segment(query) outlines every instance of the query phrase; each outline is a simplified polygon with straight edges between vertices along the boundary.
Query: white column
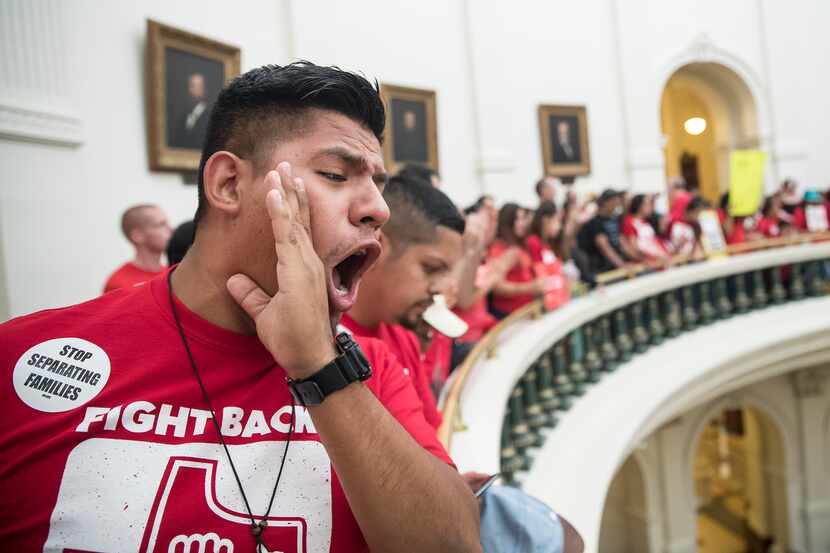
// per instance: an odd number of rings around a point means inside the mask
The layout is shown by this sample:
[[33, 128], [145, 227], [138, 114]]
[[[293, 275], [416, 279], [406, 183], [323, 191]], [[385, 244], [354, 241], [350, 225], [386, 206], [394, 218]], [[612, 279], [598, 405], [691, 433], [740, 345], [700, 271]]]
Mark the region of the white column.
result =
[[0, 136], [12, 139], [70, 146], [76, 146], [82, 143], [82, 127], [72, 99], [73, 81], [72, 64], [77, 62], [71, 56], [70, 29], [74, 28], [72, 14], [79, 9], [77, 4], [58, 0], [3, 0], [0, 4], [0, 112]]
[[830, 367], [803, 370], [793, 374], [792, 380], [799, 412], [800, 435], [803, 449], [803, 458], [804, 504], [800, 514], [803, 518], [806, 530], [805, 550], [819, 552], [830, 551], [830, 478], [826, 445], [828, 438], [826, 424], [830, 403], [830, 387], [827, 380], [830, 375]]
[[687, 464], [684, 456], [687, 450], [687, 445], [684, 441], [686, 436], [686, 426], [676, 423], [667, 426], [657, 433], [656, 438], [659, 449], [662, 482], [663, 512], [665, 528], [665, 552], [670, 553], [695, 553], [697, 549], [697, 538], [695, 506], [689, 504], [687, 487], [691, 474], [686, 473]]

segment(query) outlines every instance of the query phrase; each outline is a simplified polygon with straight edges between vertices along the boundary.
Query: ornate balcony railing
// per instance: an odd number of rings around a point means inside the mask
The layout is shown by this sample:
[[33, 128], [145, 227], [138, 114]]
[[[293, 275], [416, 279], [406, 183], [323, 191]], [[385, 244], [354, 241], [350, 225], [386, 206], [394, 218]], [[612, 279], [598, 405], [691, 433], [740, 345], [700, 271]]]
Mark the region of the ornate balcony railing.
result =
[[[540, 302], [534, 303], [512, 314], [485, 336], [459, 368], [447, 388], [443, 404], [444, 422], [438, 434], [452, 454], [454, 433], [469, 434], [462, 411], [465, 400], [482, 401], [482, 393], [469, 397], [465, 390], [470, 380], [499, 379], [499, 396], [488, 393], [485, 401], [495, 401], [487, 416], [471, 422], [478, 425], [486, 418], [489, 429], [477, 428], [477, 436], [490, 435], [484, 440], [464, 435], [459, 448], [483, 448], [471, 454], [484, 459], [491, 457], [500, 433], [498, 465], [507, 482], [517, 482], [532, 465], [535, 452], [542, 446], [548, 433], [578, 397], [586, 393], [592, 385], [640, 352], [699, 326], [779, 304], [827, 293], [827, 263], [830, 258], [830, 243], [811, 243], [830, 239], [827, 233], [754, 243], [752, 250], [765, 250], [689, 265], [600, 288], [544, 316]], [[502, 347], [521, 339], [529, 345], [520, 358], [493, 359]], [[618, 271], [602, 276], [605, 282], [631, 276], [631, 271]], [[749, 249], [741, 245], [741, 254]]]

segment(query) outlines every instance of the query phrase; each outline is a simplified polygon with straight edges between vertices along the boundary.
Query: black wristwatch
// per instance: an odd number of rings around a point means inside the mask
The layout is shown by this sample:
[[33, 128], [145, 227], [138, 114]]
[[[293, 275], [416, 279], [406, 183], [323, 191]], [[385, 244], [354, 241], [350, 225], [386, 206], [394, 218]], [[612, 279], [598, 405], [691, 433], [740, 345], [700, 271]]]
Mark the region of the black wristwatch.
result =
[[342, 332], [335, 337], [336, 346], [340, 354], [332, 361], [311, 376], [298, 380], [288, 378], [287, 382], [291, 393], [296, 402], [304, 406], [320, 404], [329, 395], [344, 388], [354, 382], [367, 380], [372, 374], [371, 367], [359, 346], [348, 333]]

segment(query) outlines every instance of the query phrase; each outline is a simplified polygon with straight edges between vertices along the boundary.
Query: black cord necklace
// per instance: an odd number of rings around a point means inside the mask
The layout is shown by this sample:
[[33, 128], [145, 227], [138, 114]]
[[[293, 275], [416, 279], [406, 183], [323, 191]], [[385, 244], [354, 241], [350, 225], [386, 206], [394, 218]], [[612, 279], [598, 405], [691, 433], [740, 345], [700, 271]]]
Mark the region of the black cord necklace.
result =
[[228, 460], [244, 503], [248, 515], [251, 521], [250, 531], [256, 542], [256, 553], [262, 553], [263, 549], [267, 550], [263, 538], [263, 534], [267, 526], [267, 519], [272, 508], [285, 463], [289, 446], [291, 442], [295, 421], [295, 405], [292, 401], [289, 431], [278, 473], [269, 501], [267, 509], [258, 524], [253, 513], [227, 445], [221, 432], [213, 406], [196, 364], [177, 313], [172, 288], [172, 270], [167, 274], [168, 296], [173, 317], [182, 342], [202, 393], [203, 398], [209, 409], [215, 430]]

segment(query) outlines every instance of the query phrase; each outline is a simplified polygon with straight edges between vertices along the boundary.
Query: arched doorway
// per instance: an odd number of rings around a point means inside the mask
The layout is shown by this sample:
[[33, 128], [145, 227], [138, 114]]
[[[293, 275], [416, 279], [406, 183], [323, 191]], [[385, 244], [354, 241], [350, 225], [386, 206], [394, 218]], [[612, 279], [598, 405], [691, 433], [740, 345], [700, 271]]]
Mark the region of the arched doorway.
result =
[[694, 458], [693, 477], [697, 506], [697, 541], [699, 553], [766, 553], [773, 542], [784, 551], [788, 545], [788, 508], [784, 449], [781, 434], [775, 422], [759, 410], [751, 407], [741, 407], [722, 411], [710, 419], [699, 435]]
[[642, 470], [634, 456], [630, 456], [616, 474], [608, 490], [604, 507], [600, 530], [599, 553], [649, 553], [648, 521], [646, 491]]
[[729, 184], [729, 153], [735, 149], [751, 149], [759, 147], [758, 119], [756, 102], [748, 86], [737, 73], [722, 64], [707, 62], [686, 64], [672, 74], [664, 87], [661, 102], [661, 122], [664, 139], [665, 168], [667, 177], [682, 176], [710, 202], [716, 203]]

